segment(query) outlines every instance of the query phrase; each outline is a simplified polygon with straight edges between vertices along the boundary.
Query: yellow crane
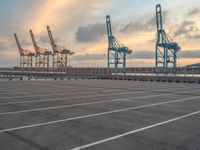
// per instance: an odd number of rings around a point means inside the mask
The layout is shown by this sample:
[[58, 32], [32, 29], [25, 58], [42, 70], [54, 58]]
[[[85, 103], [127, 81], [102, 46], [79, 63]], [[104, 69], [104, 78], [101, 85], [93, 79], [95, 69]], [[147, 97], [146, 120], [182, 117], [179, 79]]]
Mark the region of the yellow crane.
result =
[[33, 44], [36, 54], [35, 57], [36, 55], [36, 68], [49, 68], [49, 56], [52, 55], [52, 52], [44, 48], [42, 48], [38, 46], [34, 35], [31, 29], [30, 32], [30, 33]]
[[70, 56], [74, 54], [75, 53], [70, 50], [64, 47], [57, 45], [54, 40], [52, 33], [49, 26], [47, 26], [47, 31], [49, 36], [50, 42], [52, 46], [53, 52], [53, 67], [56, 68], [65, 67], [65, 69], [68, 65], [68, 56]]
[[19, 40], [16, 33], [15, 32], [14, 36], [17, 46], [19, 50], [20, 56], [20, 68], [26, 68], [24, 67], [31, 68], [33, 67], [32, 63], [33, 59], [32, 59], [34, 55], [35, 57], [35, 53], [31, 52], [30, 50], [24, 49], [21, 47]]

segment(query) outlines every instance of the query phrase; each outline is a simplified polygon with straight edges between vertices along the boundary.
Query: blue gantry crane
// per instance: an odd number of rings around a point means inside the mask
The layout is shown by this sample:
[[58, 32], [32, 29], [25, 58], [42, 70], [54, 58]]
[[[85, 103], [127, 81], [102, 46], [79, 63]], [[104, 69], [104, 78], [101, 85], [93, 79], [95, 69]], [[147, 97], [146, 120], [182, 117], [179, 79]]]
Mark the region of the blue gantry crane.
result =
[[126, 58], [127, 54], [131, 54], [132, 52], [132, 50], [129, 50], [129, 48], [120, 43], [113, 35], [112, 31], [111, 20], [109, 15], [107, 15], [106, 18], [107, 29], [108, 39], [108, 68], [109, 68], [114, 65], [115, 73], [116, 75], [119, 71], [119, 65], [123, 65], [122, 66], [123, 73], [126, 73]]
[[172, 41], [172, 39], [168, 36], [163, 28], [162, 15], [161, 5], [159, 4], [157, 5], [156, 6], [156, 12], [157, 30], [157, 34], [156, 51], [156, 68], [169, 69], [169, 68], [176, 69], [177, 65], [177, 53], [180, 49], [178, 43]]

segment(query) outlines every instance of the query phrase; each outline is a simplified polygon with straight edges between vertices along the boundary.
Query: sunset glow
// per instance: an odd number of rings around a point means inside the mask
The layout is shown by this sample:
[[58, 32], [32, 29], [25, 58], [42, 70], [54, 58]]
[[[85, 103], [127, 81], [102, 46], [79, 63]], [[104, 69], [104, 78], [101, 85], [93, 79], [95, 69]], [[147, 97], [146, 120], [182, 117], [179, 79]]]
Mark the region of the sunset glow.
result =
[[[151, 51], [152, 55], [154, 54], [155, 50], [156, 28], [155, 23], [155, 6], [157, 3], [161, 3], [164, 14], [164, 27], [172, 39], [180, 44], [182, 52], [189, 51], [194, 51], [199, 52], [198, 58], [184, 58], [179, 57], [179, 65], [182, 66], [199, 62], [200, 54], [200, 23], [199, 19], [200, 11], [197, 6], [200, 2], [196, 0], [187, 1], [189, 0], [174, 0], [173, 3], [167, 0], [160, 1], [156, 0], [145, 1], [135, 0], [127, 0], [123, 1], [117, 0], [106, 1], [102, 0], [81, 0], [72, 0], [46, 0], [42, 1], [38, 0], [32, 1], [28, 0], [26, 1], [22, 0], [16, 1], [9, 0], [1, 2], [0, 17], [0, 66], [13, 66], [18, 65], [19, 54], [13, 36], [14, 32], [18, 34], [23, 47], [34, 52], [29, 33], [29, 29], [33, 30], [39, 45], [52, 51], [47, 34], [46, 26], [50, 25], [54, 36], [57, 40], [58, 44], [66, 47], [75, 51], [76, 55], [97, 54], [107, 54], [107, 49], [108, 45], [107, 41], [105, 21], [105, 16], [109, 13], [112, 19], [115, 36], [124, 44], [134, 51], [133, 52], [130, 62], [135, 66], [146, 66], [146, 63], [142, 64], [137, 62], [145, 62], [149, 61], [149, 58], [141, 58], [134, 59], [134, 52], [143, 51]], [[71, 59], [71, 64], [78, 64], [77, 60], [72, 59], [75, 55]], [[154, 66], [154, 60], [153, 57], [148, 66]], [[101, 64], [106, 64], [106, 58], [104, 63]]]

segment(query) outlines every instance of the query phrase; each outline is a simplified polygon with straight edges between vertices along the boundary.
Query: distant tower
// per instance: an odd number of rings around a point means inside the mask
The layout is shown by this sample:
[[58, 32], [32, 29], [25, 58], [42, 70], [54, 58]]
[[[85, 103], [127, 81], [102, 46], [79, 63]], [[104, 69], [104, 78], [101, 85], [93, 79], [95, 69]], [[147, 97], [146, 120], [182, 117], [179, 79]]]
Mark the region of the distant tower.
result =
[[30, 32], [30, 33], [33, 44], [36, 54], [36, 68], [49, 68], [50, 65], [49, 64], [50, 60], [49, 62], [49, 58], [52, 54], [52, 52], [46, 49], [42, 48], [38, 46], [34, 35], [31, 29]]
[[123, 71], [123, 73], [126, 73], [126, 56], [127, 54], [131, 54], [132, 52], [132, 50], [129, 50], [129, 48], [121, 44], [117, 40], [113, 35], [112, 31], [111, 20], [109, 15], [107, 15], [106, 18], [107, 27], [108, 43], [108, 68], [110, 68], [112, 64], [113, 65], [114, 65], [115, 70], [115, 74], [117, 74], [119, 70], [118, 67], [120, 66], [118, 65], [122, 65]]
[[166, 33], [164, 29], [163, 30], [162, 14], [161, 5], [159, 4], [157, 5], [156, 6], [156, 12], [157, 30], [157, 35], [156, 50], [156, 54], [155, 59], [156, 68], [161, 68], [166, 69], [171, 68], [176, 69], [177, 65], [177, 53], [180, 49], [178, 43], [172, 41]]
[[21, 47], [20, 43], [16, 34], [14, 34], [14, 35], [18, 49], [19, 49], [20, 57], [20, 68], [31, 68], [33, 67], [32, 63], [32, 59], [34, 55], [35, 57], [35, 54], [29, 50], [26, 50]]
[[52, 33], [49, 26], [47, 26], [47, 30], [49, 37], [50, 41], [53, 51], [53, 68], [60, 68], [64, 67], [64, 68], [68, 67], [68, 56], [74, 55], [75, 53], [68, 49], [64, 47], [57, 45], [54, 40]]

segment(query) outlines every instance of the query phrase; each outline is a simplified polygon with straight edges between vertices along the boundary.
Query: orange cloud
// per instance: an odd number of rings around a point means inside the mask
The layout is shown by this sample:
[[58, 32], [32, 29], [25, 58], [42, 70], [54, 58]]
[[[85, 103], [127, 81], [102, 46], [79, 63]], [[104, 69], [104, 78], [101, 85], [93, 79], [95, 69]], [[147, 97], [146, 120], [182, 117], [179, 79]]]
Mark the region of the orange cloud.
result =
[[72, 8], [74, 8], [75, 2], [73, 1], [59, 0], [53, 1], [55, 0], [45, 0], [38, 9], [34, 9], [35, 12], [36, 10], [35, 14], [34, 18], [33, 18], [29, 20], [25, 23], [25, 27], [27, 27], [32, 28], [34, 32], [40, 33], [44, 31], [46, 26], [46, 25], [50, 24], [54, 26], [58, 26], [62, 24], [64, 21], [68, 20], [70, 15], [68, 13], [68, 15], [61, 14], [61, 13], [63, 9], [69, 10], [69, 13]]
[[44, 0], [44, 1], [39, 8], [34, 8], [35, 14], [35, 16], [27, 21], [25, 24], [25, 28], [30, 28], [34, 31], [38, 33], [40, 33], [46, 31], [45, 28], [47, 24], [52, 25], [53, 28], [57, 28], [64, 24], [69, 24], [73, 27], [71, 24], [74, 20], [85, 17], [85, 14], [92, 16], [95, 16], [99, 14], [104, 10], [100, 9], [101, 7], [106, 6], [107, 3], [103, 2], [100, 0], [95, 0], [95, 4], [93, 1], [91, 4], [91, 0], [84, 0], [84, 2], [80, 2], [79, 0], [75, 0], [71, 1], [67, 0]]

